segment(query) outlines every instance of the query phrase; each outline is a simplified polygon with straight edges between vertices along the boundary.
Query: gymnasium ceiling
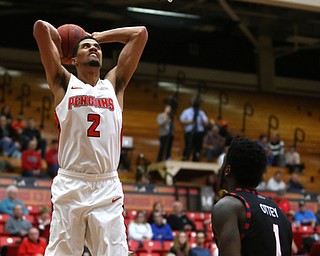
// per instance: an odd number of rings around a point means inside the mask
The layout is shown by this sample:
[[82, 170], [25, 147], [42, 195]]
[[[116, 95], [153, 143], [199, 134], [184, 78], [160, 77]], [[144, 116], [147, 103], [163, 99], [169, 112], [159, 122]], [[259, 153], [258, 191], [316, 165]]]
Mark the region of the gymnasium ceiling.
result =
[[[257, 43], [261, 34], [272, 38], [275, 61], [276, 75], [320, 80], [320, 7], [300, 6], [283, 6], [269, 5], [268, 3], [283, 0], [174, 0], [170, 3], [166, 0], [29, 0], [25, 1], [17, 0], [0, 0], [0, 14], [1, 34], [0, 47], [7, 47], [31, 50], [36, 50], [36, 45], [32, 35], [32, 25], [38, 19], [44, 19], [57, 26], [67, 23], [77, 23], [90, 32], [128, 25], [145, 25], [149, 32], [149, 40], [143, 57], [145, 61], [237, 71], [249, 73], [255, 73], [257, 69]], [[188, 18], [144, 14], [130, 11], [128, 7], [146, 8], [192, 15]], [[319, 0], [299, 0], [307, 2]]]

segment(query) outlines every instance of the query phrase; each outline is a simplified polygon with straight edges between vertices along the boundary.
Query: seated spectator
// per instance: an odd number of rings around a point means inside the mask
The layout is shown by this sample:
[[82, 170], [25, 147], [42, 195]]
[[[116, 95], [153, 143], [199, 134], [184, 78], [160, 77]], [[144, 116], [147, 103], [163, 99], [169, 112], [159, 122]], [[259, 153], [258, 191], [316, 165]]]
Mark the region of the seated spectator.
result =
[[300, 177], [298, 172], [293, 172], [291, 175], [291, 177], [288, 182], [287, 191], [287, 192], [296, 193], [301, 193], [305, 192], [305, 189], [303, 185], [300, 181]]
[[47, 172], [49, 176], [49, 177], [54, 178], [57, 174], [58, 168], [59, 170], [58, 157], [58, 141], [57, 139], [53, 139], [51, 142], [50, 148], [49, 149], [46, 153], [46, 157], [47, 169], [48, 167]]
[[314, 213], [310, 210], [306, 208], [306, 206], [305, 201], [300, 201], [299, 204], [299, 210], [295, 213], [294, 220], [300, 224], [301, 225], [303, 225], [315, 227], [315, 226], [317, 223], [317, 219]]
[[285, 146], [284, 141], [280, 139], [280, 136], [278, 132], [277, 131], [272, 133], [270, 141], [267, 145], [271, 150], [272, 151], [273, 159], [272, 166], [285, 166], [284, 152]]
[[40, 236], [44, 238], [48, 241], [49, 239], [50, 228], [51, 218], [51, 212], [49, 208], [50, 207], [41, 207], [39, 210], [39, 218], [37, 219], [38, 223], [38, 227], [40, 234]]
[[25, 237], [19, 247], [18, 256], [43, 256], [45, 252], [46, 246], [47, 248], [47, 243], [45, 239], [41, 237], [39, 237], [39, 231], [37, 228], [33, 227], [29, 229], [27, 237]]
[[40, 130], [36, 126], [35, 120], [33, 118], [29, 118], [26, 123], [21, 135], [22, 143], [22, 150], [24, 150], [28, 148], [28, 144], [30, 140], [32, 140], [36, 139], [38, 143], [37, 146], [37, 150], [40, 150], [42, 159], [45, 159], [45, 157], [47, 142], [44, 138], [42, 138]]
[[302, 172], [302, 171], [304, 168], [304, 164], [301, 164], [300, 159], [300, 154], [296, 151], [296, 147], [294, 145], [290, 145], [289, 148], [288, 152], [285, 154], [285, 158], [286, 166], [288, 169], [290, 173], [292, 173], [296, 171]]
[[214, 157], [218, 157], [222, 152], [224, 147], [225, 140], [219, 133], [219, 128], [217, 125], [213, 125], [211, 129], [207, 132], [203, 140], [203, 145], [202, 147], [204, 151], [206, 157], [206, 161], [211, 163]]
[[189, 256], [190, 251], [190, 247], [188, 237], [185, 231], [180, 231], [174, 238], [173, 246], [171, 247], [170, 252], [177, 256]]
[[167, 224], [163, 222], [163, 217], [161, 212], [157, 211], [156, 210], [153, 214], [154, 223], [151, 224], [152, 231], [153, 235], [153, 240], [162, 241], [160, 242], [171, 240], [173, 240], [172, 230], [170, 226]]
[[23, 218], [23, 213], [22, 206], [18, 204], [14, 206], [14, 209], [13, 216], [10, 217], [5, 223], [5, 230], [12, 236], [18, 236], [22, 237], [26, 236], [30, 228], [32, 228], [32, 225], [29, 220]]
[[262, 176], [262, 179], [256, 188], [256, 190], [259, 190], [257, 191], [262, 190], [267, 190], [267, 183]]
[[276, 171], [276, 172], [273, 177], [270, 178], [267, 184], [267, 189], [272, 191], [285, 190], [286, 188], [286, 184], [283, 180], [282, 174], [281, 171]]
[[9, 125], [12, 121], [11, 107], [8, 105], [4, 105], [1, 110], [1, 116], [5, 116], [8, 121]]
[[317, 219], [317, 222], [319, 225], [320, 221], [320, 196], [318, 196], [318, 208], [316, 212], [315, 211], [315, 215]]
[[173, 209], [172, 213], [168, 216], [168, 220], [167, 218], [168, 223], [173, 230], [183, 230], [187, 231], [192, 230], [196, 230], [196, 227], [193, 221], [192, 221], [188, 218], [183, 210], [183, 205], [181, 202], [177, 201], [173, 203]]
[[284, 190], [278, 190], [277, 193], [276, 198], [275, 196], [274, 200], [279, 207], [286, 215], [291, 217], [292, 216], [294, 215], [294, 211], [291, 208], [291, 206], [289, 200], [285, 198], [285, 195], [286, 191]]
[[19, 114], [21, 115], [18, 115], [16, 119], [12, 121], [12, 124], [11, 125], [18, 137], [21, 139], [21, 135], [23, 130], [25, 126], [25, 123], [23, 119], [23, 115]]
[[135, 220], [129, 223], [128, 230], [128, 238], [132, 240], [140, 241], [140, 242], [144, 240], [151, 240], [153, 236], [152, 230], [150, 225], [146, 220], [146, 215], [144, 211], [139, 211], [136, 215]]
[[196, 239], [196, 247], [191, 248], [189, 256], [209, 256], [211, 255], [209, 249], [204, 247], [206, 237], [204, 232], [197, 232]]
[[17, 199], [18, 193], [18, 189], [16, 186], [12, 185], [11, 185], [9, 186], [8, 186], [6, 191], [7, 193], [7, 197], [2, 199], [2, 200], [0, 203], [0, 213], [9, 214], [9, 215], [13, 215], [14, 206], [17, 205], [21, 205], [24, 216], [29, 214], [28, 211], [23, 202]]
[[220, 189], [219, 184], [219, 178], [217, 174], [213, 172], [213, 173], [208, 175], [206, 179], [206, 186], [208, 186], [212, 188], [213, 193], [212, 198], [214, 199], [214, 203], [218, 201], [219, 199], [219, 193]]
[[136, 184], [135, 189], [136, 191], [144, 193], [143, 192], [151, 193], [156, 192], [156, 188], [155, 184], [151, 184], [150, 181], [150, 175], [147, 173], [143, 173], [139, 178]]
[[42, 171], [42, 159], [40, 154], [37, 150], [36, 152], [37, 145], [37, 141], [35, 139], [28, 141], [28, 148], [22, 152], [22, 159], [21, 157], [22, 163], [22, 176], [25, 177], [44, 177], [45, 175]]
[[6, 156], [14, 158], [20, 158], [21, 156], [20, 148], [20, 144], [14, 139], [15, 135], [13, 128], [8, 124], [7, 119], [5, 116], [1, 116], [0, 119], [0, 150], [4, 156]]
[[161, 201], [157, 201], [155, 202], [154, 202], [152, 210], [148, 219], [148, 223], [152, 224], [153, 222], [154, 224], [153, 213], [156, 212], [160, 212], [163, 218], [162, 219], [164, 224], [167, 223], [167, 215], [165, 211], [164, 210], [164, 206], [162, 202]]

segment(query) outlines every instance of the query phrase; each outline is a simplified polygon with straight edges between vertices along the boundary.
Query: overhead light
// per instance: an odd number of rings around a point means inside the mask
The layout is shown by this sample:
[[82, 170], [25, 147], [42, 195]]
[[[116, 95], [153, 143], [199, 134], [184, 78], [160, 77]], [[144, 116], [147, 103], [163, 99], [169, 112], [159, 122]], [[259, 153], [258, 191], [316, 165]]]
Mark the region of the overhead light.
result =
[[131, 12], [141, 13], [155, 15], [173, 17], [183, 18], [194, 19], [200, 19], [200, 16], [196, 15], [181, 13], [176, 12], [164, 11], [160, 10], [143, 8], [135, 7], [127, 7], [127, 10]]
[[315, 45], [320, 43], [320, 40], [316, 38], [315, 38], [300, 36], [294, 35], [296, 36], [292, 36], [287, 38], [287, 42], [302, 44], [307, 45]]

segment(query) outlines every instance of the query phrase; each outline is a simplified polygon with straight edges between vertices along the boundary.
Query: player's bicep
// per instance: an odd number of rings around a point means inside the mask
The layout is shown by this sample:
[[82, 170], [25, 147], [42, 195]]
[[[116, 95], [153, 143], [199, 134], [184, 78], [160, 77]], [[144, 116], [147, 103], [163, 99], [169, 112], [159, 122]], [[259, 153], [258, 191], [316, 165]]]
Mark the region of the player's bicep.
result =
[[220, 255], [225, 256], [241, 256], [241, 243], [238, 224], [238, 216], [239, 206], [231, 205], [228, 199], [224, 198], [227, 200], [223, 200], [215, 205], [212, 212], [212, 227], [217, 237], [218, 246]]

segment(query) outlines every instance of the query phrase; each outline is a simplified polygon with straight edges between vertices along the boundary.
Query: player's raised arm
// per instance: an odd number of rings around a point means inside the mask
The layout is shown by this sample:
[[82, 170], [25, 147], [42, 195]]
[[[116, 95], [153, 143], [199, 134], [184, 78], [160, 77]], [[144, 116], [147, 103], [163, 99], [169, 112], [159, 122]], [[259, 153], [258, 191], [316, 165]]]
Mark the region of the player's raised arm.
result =
[[106, 77], [112, 82], [115, 87], [116, 92], [120, 104], [122, 107], [122, 96], [125, 89], [136, 69], [139, 61], [142, 54], [147, 41], [148, 36], [147, 29], [143, 26], [138, 26], [134, 27], [128, 27], [120, 28], [109, 30], [102, 32], [96, 32], [91, 35], [96, 38], [99, 43], [108, 43], [117, 42], [125, 44], [125, 45], [120, 54], [118, 60], [116, 67], [109, 72]]
[[62, 58], [61, 43], [61, 39], [59, 34], [56, 28], [46, 21], [39, 20], [35, 22], [33, 30], [33, 34], [37, 42], [40, 54], [41, 60], [45, 70], [47, 81], [52, 92], [56, 96], [62, 88], [66, 87], [70, 74], [61, 64], [60, 56]]

